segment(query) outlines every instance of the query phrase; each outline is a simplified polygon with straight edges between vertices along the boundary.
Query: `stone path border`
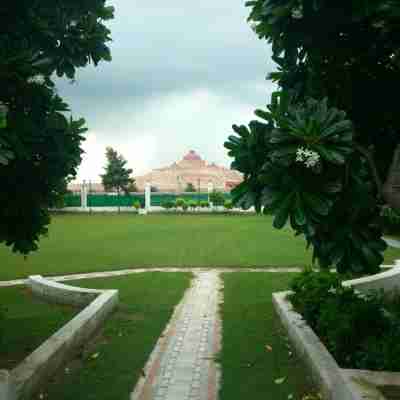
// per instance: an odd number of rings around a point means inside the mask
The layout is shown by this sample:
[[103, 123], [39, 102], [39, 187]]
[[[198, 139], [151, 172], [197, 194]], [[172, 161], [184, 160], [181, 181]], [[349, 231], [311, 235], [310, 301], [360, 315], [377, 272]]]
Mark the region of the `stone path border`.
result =
[[[302, 268], [298, 267], [264, 268], [239, 268], [241, 267], [233, 268], [214, 267], [206, 268], [199, 267], [177, 268], [170, 268], [167, 267], [163, 268], [148, 268], [126, 269], [113, 271], [97, 272], [90, 273], [72, 274], [60, 276], [47, 276], [44, 278], [58, 282], [86, 279], [113, 277], [138, 273], [153, 272], [189, 272], [193, 273], [209, 271], [216, 271], [220, 273], [233, 272], [263, 272], [274, 273], [301, 272]], [[0, 288], [4, 287], [22, 285], [26, 283], [28, 279], [15, 279], [17, 280], [0, 281]]]
[[216, 400], [218, 396], [220, 371], [214, 359], [220, 350], [221, 340], [221, 323], [218, 310], [218, 305], [221, 299], [220, 294], [221, 283], [218, 270], [197, 272], [190, 288], [186, 293], [182, 301], [176, 308], [173, 316], [169, 324], [157, 343], [144, 369], [145, 376], [140, 379], [131, 395], [130, 400]]
[[[98, 278], [103, 278], [120, 276], [138, 273], [153, 272], [189, 272], [193, 273], [209, 271], [216, 271], [220, 273], [248, 272], [281, 273], [296, 273], [300, 272], [304, 269], [300, 267], [237, 267], [233, 268], [225, 267], [184, 267], [180, 268], [172, 267], [165, 267], [161, 268], [140, 268], [124, 269], [112, 271], [97, 272], [73, 274], [54, 276], [43, 276], [47, 279], [58, 282]], [[0, 281], [0, 288], [3, 287], [22, 285], [26, 283], [28, 279], [16, 279], [14, 280]], [[382, 269], [388, 269], [393, 267], [393, 265], [382, 265]]]
[[398, 240], [397, 239], [384, 237], [383, 239], [387, 244], [388, 246], [396, 248], [400, 248], [400, 241]]
[[39, 346], [11, 371], [0, 371], [0, 400], [13, 400], [30, 398], [40, 385], [53, 375], [54, 371], [70, 358], [74, 351], [82, 346], [104, 322], [113, 311], [118, 304], [119, 300], [118, 290], [99, 290], [79, 288], [57, 283], [38, 276], [30, 276], [28, 285], [34, 294], [50, 301], [64, 304], [79, 305], [84, 308]]

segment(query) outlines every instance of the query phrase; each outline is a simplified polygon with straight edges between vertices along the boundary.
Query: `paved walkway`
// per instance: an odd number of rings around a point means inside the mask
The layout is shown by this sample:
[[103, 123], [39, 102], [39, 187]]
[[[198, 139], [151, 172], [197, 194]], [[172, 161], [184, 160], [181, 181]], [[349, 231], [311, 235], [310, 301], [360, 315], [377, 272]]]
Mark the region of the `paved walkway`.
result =
[[218, 307], [221, 285], [218, 271], [197, 272], [191, 288], [187, 292], [182, 301], [178, 306], [166, 330], [159, 340], [144, 370], [145, 376], [140, 379], [134, 391], [131, 395], [131, 400], [216, 400], [218, 395], [219, 370], [214, 358], [220, 349], [220, 321], [218, 311]]

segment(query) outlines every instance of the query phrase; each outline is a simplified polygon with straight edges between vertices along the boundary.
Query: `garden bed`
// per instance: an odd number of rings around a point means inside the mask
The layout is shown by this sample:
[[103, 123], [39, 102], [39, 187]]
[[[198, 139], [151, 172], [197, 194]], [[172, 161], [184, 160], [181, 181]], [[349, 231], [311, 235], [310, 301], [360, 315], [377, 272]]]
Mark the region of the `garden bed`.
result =
[[[400, 272], [397, 268], [389, 274], [385, 273], [341, 283], [335, 274], [304, 273], [292, 283], [293, 292], [286, 291], [273, 294], [274, 307], [286, 329], [290, 338], [298, 353], [308, 366], [314, 380], [327, 400], [396, 399], [400, 398], [400, 365], [398, 340], [399, 320], [399, 310], [397, 298], [394, 294], [399, 286], [394, 285]], [[388, 296], [368, 291], [372, 288], [385, 290]]]
[[[55, 370], [65, 363], [99, 328], [118, 303], [118, 290], [96, 290], [76, 288], [47, 280], [39, 276], [31, 276], [28, 281], [27, 285], [34, 294], [50, 302], [85, 307], [72, 319], [64, 325], [11, 370], [2, 370], [0, 376], [0, 400], [13, 400], [30, 398], [40, 385], [53, 374]], [[23, 327], [28, 330], [28, 325]]]

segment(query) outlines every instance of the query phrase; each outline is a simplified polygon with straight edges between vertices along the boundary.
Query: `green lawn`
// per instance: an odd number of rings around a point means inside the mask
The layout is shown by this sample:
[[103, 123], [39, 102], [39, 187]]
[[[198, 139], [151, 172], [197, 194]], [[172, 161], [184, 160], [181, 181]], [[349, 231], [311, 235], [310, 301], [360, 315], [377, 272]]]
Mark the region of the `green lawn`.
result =
[[245, 399], [258, 400], [270, 399], [277, 400], [300, 400], [304, 394], [312, 391], [310, 381], [301, 362], [293, 354], [289, 356], [290, 349], [284, 331], [273, 309], [271, 292], [287, 289], [289, 281], [293, 278], [294, 274], [257, 274], [244, 272], [232, 274], [223, 274], [224, 284], [224, 303], [222, 307], [223, 325], [223, 347], [220, 357], [222, 368], [222, 384], [220, 396], [220, 400], [241, 400]]
[[[112, 215], [59, 215], [54, 217], [50, 227], [49, 236], [41, 241], [39, 251], [31, 255], [25, 260], [23, 256], [13, 254], [8, 248], [0, 245], [0, 281], [35, 274], [54, 275], [83, 272], [112, 270], [124, 268], [174, 266], [210, 266], [214, 267], [229, 266], [235, 267], [246, 266], [301, 266], [310, 265], [312, 253], [305, 250], [305, 240], [301, 237], [295, 237], [289, 227], [280, 231], [272, 229], [271, 217], [247, 215], [238, 216], [216, 215], [151, 215], [144, 217], [131, 214]], [[400, 249], [389, 249], [386, 255], [387, 263], [400, 256]]]
[[89, 400], [127, 400], [158, 338], [171, 316], [174, 307], [181, 299], [185, 290], [189, 285], [192, 274], [184, 273], [147, 273], [114, 278], [86, 280], [73, 283], [79, 286], [101, 289], [110, 288], [119, 289], [120, 303], [118, 310], [106, 323], [104, 328], [98, 337], [78, 355], [76, 359], [66, 365], [51, 382], [44, 386], [32, 400], [41, 399], [40, 394], [44, 394], [43, 398], [47, 399], [70, 400], [82, 399]]
[[64, 306], [45, 303], [37, 299], [24, 287], [9, 287], [0, 289], [1, 300], [0, 307], [4, 311], [5, 320], [0, 322], [0, 368], [10, 369], [14, 367], [43, 342], [73, 317], [79, 310], [75, 308]]

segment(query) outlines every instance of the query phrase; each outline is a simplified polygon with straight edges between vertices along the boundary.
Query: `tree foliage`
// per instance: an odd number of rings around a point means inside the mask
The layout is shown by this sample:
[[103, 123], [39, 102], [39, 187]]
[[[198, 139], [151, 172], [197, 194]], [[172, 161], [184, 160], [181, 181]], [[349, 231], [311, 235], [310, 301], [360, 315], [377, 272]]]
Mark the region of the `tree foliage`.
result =
[[187, 192], [192, 192], [190, 193], [196, 192], [196, 190], [193, 184], [194, 183], [189, 182], [189, 184], [188, 182], [184, 191]]
[[74, 78], [76, 69], [92, 62], [95, 66], [102, 60], [110, 61], [110, 53], [106, 43], [110, 40], [109, 31], [102, 22], [113, 17], [113, 7], [105, 7], [105, 0], [37, 1], [18, 0], [0, 5], [0, 177], [2, 187], [0, 198], [0, 241], [25, 254], [36, 249], [40, 235], [46, 234], [50, 219], [48, 209], [56, 204], [59, 197], [65, 190], [67, 180], [74, 177], [81, 158], [80, 144], [86, 129], [84, 119], [67, 118], [68, 106], [57, 94], [53, 80], [54, 72], [60, 77]]
[[105, 173], [101, 175], [102, 181], [104, 187], [106, 191], [111, 191], [115, 190], [118, 194], [122, 192], [128, 193], [131, 186], [134, 182], [134, 179], [129, 176], [134, 172], [130, 168], [126, 168], [127, 160], [123, 156], [119, 154], [112, 147], [107, 147], [106, 151], [106, 155], [107, 163], [105, 169]]
[[385, 199], [390, 201], [383, 188], [394, 156], [399, 149], [400, 116], [396, 100], [400, 87], [400, 4], [394, 1], [322, 0], [257, 0], [246, 3], [252, 10], [249, 18], [256, 35], [272, 44], [273, 57], [278, 69], [268, 77], [278, 84], [278, 90], [272, 94], [271, 101], [266, 110], [256, 110], [258, 120], [250, 122], [249, 126], [232, 127], [237, 135], [231, 135], [225, 145], [234, 159], [232, 167], [244, 173], [245, 180], [233, 192], [235, 202], [265, 207], [274, 214], [274, 226], [279, 229], [289, 221], [296, 234], [303, 234], [314, 251], [314, 256], [322, 267], [336, 266], [339, 272], [348, 271], [370, 273], [376, 272], [383, 259], [382, 254], [386, 247], [379, 224], [379, 209]]

